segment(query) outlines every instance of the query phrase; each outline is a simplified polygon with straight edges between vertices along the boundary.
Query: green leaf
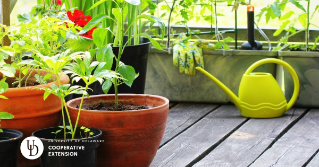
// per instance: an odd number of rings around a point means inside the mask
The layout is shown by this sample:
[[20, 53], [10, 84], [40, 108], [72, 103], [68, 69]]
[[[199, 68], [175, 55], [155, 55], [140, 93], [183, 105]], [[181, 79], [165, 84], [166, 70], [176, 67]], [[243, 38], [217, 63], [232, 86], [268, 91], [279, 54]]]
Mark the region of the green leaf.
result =
[[7, 91], [9, 87], [8, 85], [9, 84], [3, 81], [0, 81], [0, 94], [2, 94]]
[[300, 15], [298, 19], [298, 20], [304, 28], [307, 28], [307, 13], [303, 13], [305, 14]]
[[107, 94], [112, 85], [112, 81], [108, 79], [108, 80], [105, 81], [102, 85], [102, 89], [105, 94]]
[[143, 36], [149, 39], [154, 47], [159, 50], [163, 50], [159, 43], [148, 35], [149, 34], [143, 34], [145, 33], [141, 34], [137, 34], [140, 36]]
[[163, 22], [158, 18], [154, 16], [150, 15], [142, 14], [143, 15], [139, 15], [136, 19], [136, 21], [143, 18], [145, 19], [149, 19], [147, 20], [154, 22], [159, 26], [162, 31], [162, 38], [164, 38], [165, 32], [165, 23]]
[[10, 77], [14, 77], [14, 76], [16, 72], [15, 68], [9, 64], [5, 64], [1, 67], [3, 68], [0, 68], [0, 72], [4, 75]]
[[106, 41], [106, 36], [108, 31], [110, 31], [110, 29], [108, 28], [98, 28], [94, 30], [92, 36], [93, 36], [93, 40], [97, 47], [102, 47], [106, 45], [107, 44]]
[[310, 48], [313, 50], [315, 50], [317, 46], [317, 43], [319, 39], [319, 35], [315, 40], [314, 45]]
[[30, 13], [26, 13], [28, 14], [21, 14], [23, 15], [19, 14], [18, 15], [17, 17], [19, 22], [27, 23], [32, 22], [31, 18], [30, 17]]
[[274, 1], [276, 2], [272, 4], [271, 7], [272, 10], [274, 14], [280, 18], [281, 16], [281, 8], [282, 7], [278, 6], [279, 1]]
[[0, 99], [8, 99], [8, 98], [2, 95], [0, 95]]
[[278, 29], [274, 32], [273, 36], [278, 36], [283, 30], [290, 22], [290, 20], [286, 20], [280, 27], [280, 28]]
[[99, 49], [96, 54], [96, 60], [100, 62], [105, 62], [106, 64], [104, 68], [108, 70], [110, 70], [112, 66], [113, 62], [114, 55], [113, 52], [112, 47], [109, 45], [108, 45], [104, 47]]
[[11, 119], [15, 117], [11, 114], [7, 112], [0, 112], [0, 119]]
[[290, 11], [287, 13], [278, 20], [281, 20], [282, 21], [290, 18], [294, 13], [293, 11]]
[[230, 49], [228, 45], [226, 44], [224, 44], [223, 47], [223, 49], [228, 50]]
[[124, 83], [128, 86], [131, 87], [135, 78], [136, 75], [135, 70], [132, 66], [126, 65], [121, 65], [119, 69], [119, 72], [125, 80], [124, 79]]
[[70, 48], [71, 50], [76, 51], [85, 51], [93, 44], [93, 40], [91, 39], [80, 36], [77, 38], [72, 38], [67, 40], [66, 46]]
[[90, 30], [102, 22], [103, 20], [108, 19], [113, 20], [115, 23], [115, 20], [109, 16], [104, 14], [100, 14], [98, 15], [88, 22], [78, 34], [83, 34]]
[[98, 6], [104, 2], [109, 1], [107, 0], [100, 0], [97, 2], [88, 9], [88, 10], [92, 10], [94, 8]]
[[222, 46], [224, 42], [222, 41], [220, 41], [216, 43], [215, 49], [220, 49]]
[[298, 8], [304, 11], [305, 13], [306, 11], [302, 5], [297, 1], [293, 0], [288, 0]]
[[234, 40], [233, 38], [229, 37], [228, 37], [224, 39], [224, 42], [230, 42]]

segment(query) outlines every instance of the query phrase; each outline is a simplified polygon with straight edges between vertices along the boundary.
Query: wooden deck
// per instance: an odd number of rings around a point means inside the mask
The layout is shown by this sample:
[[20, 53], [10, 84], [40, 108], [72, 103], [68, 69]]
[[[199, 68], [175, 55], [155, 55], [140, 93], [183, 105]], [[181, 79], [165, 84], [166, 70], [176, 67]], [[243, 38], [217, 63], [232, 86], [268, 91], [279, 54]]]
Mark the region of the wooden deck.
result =
[[170, 109], [165, 132], [163, 139], [156, 155], [151, 165], [153, 167], [176, 167], [193, 166], [218, 167], [222, 166], [231, 167], [244, 167], [248, 166], [255, 167], [271, 166], [286, 167], [298, 167], [302, 166], [319, 167], [319, 109], [295, 108], [291, 109], [283, 116], [279, 118], [269, 119], [250, 119], [241, 116], [237, 108], [233, 105], [204, 104], [192, 103], [175, 103], [170, 105]]

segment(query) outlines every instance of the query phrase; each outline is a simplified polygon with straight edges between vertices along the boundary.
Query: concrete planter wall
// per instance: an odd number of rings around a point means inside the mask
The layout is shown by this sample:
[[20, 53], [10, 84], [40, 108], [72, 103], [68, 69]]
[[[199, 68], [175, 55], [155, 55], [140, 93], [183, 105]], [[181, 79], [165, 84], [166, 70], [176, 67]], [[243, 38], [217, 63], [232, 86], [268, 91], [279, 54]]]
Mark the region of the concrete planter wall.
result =
[[[147, 72], [145, 91], [146, 94], [154, 94], [166, 97], [171, 101], [184, 102], [209, 102], [226, 103], [231, 101], [226, 94], [212, 81], [201, 73], [197, 71], [195, 76], [190, 76], [179, 73], [179, 68], [174, 66], [172, 60], [172, 55], [165, 52], [152, 49], [148, 59]], [[238, 94], [239, 83], [240, 83], [242, 76], [248, 67], [255, 62], [261, 59], [268, 58], [277, 58], [277, 52], [261, 51], [224, 50], [203, 50], [205, 69], [226, 85], [228, 87], [236, 94]], [[276, 64], [266, 64], [257, 68], [254, 72], [267, 72], [275, 76], [276, 72]]]
[[[299, 107], [319, 107], [319, 52], [303, 52], [293, 51], [295, 52], [287, 51], [282, 51], [277, 54], [279, 54], [279, 58], [285, 61], [291, 65], [294, 69], [299, 77], [300, 83], [300, 91], [299, 96], [294, 106]], [[288, 71], [285, 68], [283, 71], [284, 80], [285, 94], [287, 101], [289, 101], [293, 93], [294, 87], [292, 78]], [[282, 71], [277, 71], [280, 72]]]

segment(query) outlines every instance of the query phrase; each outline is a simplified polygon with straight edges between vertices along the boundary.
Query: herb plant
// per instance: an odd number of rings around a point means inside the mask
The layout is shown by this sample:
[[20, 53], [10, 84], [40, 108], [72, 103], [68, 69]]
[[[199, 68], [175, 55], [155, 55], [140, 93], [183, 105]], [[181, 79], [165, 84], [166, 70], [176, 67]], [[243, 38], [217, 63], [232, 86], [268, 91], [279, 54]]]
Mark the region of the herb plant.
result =
[[[81, 34], [85, 33], [89, 30], [98, 25], [105, 20], [112, 22], [116, 25], [116, 30], [114, 31], [108, 28], [97, 28], [93, 33], [93, 40], [95, 44], [98, 48], [97, 53], [97, 59], [98, 61], [102, 60], [106, 62], [105, 68], [110, 70], [114, 59], [116, 63], [115, 68], [115, 72], [121, 74], [122, 78], [114, 78], [103, 83], [102, 88], [106, 94], [110, 88], [112, 84], [114, 84], [115, 94], [115, 107], [118, 108], [118, 86], [123, 83], [129, 86], [131, 86], [134, 80], [137, 76], [133, 67], [124, 64], [120, 60], [125, 48], [129, 43], [132, 39], [140, 38], [142, 36], [148, 38], [151, 42], [157, 49], [162, 50], [161, 46], [153, 39], [147, 34], [143, 33], [133, 35], [128, 37], [128, 39], [126, 43], [123, 42], [124, 35], [128, 33], [131, 27], [133, 27], [138, 23], [140, 19], [146, 19], [152, 22], [157, 23], [162, 30], [162, 37], [164, 37], [165, 27], [164, 23], [157, 18], [153, 16], [144, 14], [139, 15], [129, 24], [127, 30], [124, 29], [125, 22], [125, 18], [132, 13], [128, 13], [128, 5], [140, 5], [140, 0], [112, 0], [115, 4], [116, 8], [113, 8], [112, 11], [114, 18], [108, 15], [104, 14], [100, 14], [93, 18], [79, 33]], [[115, 37], [114, 41], [111, 44], [119, 47], [119, 51], [117, 56], [114, 56], [109, 44], [105, 37], [106, 32], [111, 32]], [[90, 9], [93, 9], [97, 7], [108, 0], [101, 0], [93, 5]], [[138, 28], [140, 28], [144, 25], [138, 24]], [[103, 54], [100, 53], [107, 53]]]
[[[61, 99], [61, 104], [63, 120], [64, 135], [64, 139], [66, 139], [68, 134], [67, 129], [71, 130], [71, 138], [73, 139], [76, 132], [77, 127], [83, 102], [84, 96], [88, 96], [87, 90], [89, 85], [97, 81], [98, 81], [102, 84], [107, 80], [115, 78], [120, 78], [118, 74], [112, 71], [103, 69], [106, 63], [104, 62], [98, 62], [96, 61], [92, 62], [92, 58], [90, 52], [79, 52], [71, 53], [70, 49], [66, 50], [66, 51], [51, 57], [42, 55], [40, 52], [35, 51], [36, 54], [31, 57], [34, 59], [21, 62], [20, 64], [26, 64], [34, 66], [39, 67], [44, 70], [49, 72], [54, 75], [59, 85], [51, 85], [51, 88], [40, 88], [45, 90], [44, 96], [44, 100], [51, 94], [55, 95]], [[70, 116], [66, 104], [65, 97], [70, 94], [82, 94], [82, 97], [76, 122], [74, 128], [71, 121]], [[81, 79], [85, 82], [86, 86], [82, 87], [77, 85], [73, 86], [69, 84], [64, 84], [62, 85], [59, 78], [63, 74], [71, 74], [71, 77], [73, 77], [72, 81], [78, 81]], [[66, 126], [65, 119], [68, 119], [70, 125]], [[64, 117], [64, 111], [66, 114], [67, 118]], [[61, 70], [66, 69], [64, 72]], [[94, 71], [92, 76], [93, 69]]]
[[[315, 4], [318, 1], [304, 0], [307, 4], [305, 9], [300, 3], [300, 1], [294, 0], [276, 0], [273, 4], [269, 5], [261, 10], [261, 11], [257, 16], [259, 21], [264, 13], [265, 15], [267, 24], [270, 19], [280, 18], [278, 19], [283, 22], [280, 27], [273, 35], [276, 36], [280, 35], [283, 30], [286, 31], [285, 35], [281, 38], [277, 47], [273, 50], [279, 50], [283, 49], [282, 44], [289, 46], [288, 42], [289, 38], [301, 32], [305, 32], [305, 39], [306, 51], [310, 50], [308, 49], [314, 50], [316, 49], [316, 45], [319, 39], [319, 37], [316, 38], [312, 47], [309, 46], [309, 27], [312, 26], [319, 28], [319, 26], [315, 24], [310, 22], [310, 19], [313, 18], [318, 11], [319, 7], [319, 3]], [[288, 3], [292, 4], [297, 7], [301, 11], [289, 11], [284, 14], [282, 14], [285, 10], [285, 8]], [[299, 30], [294, 26], [297, 22], [301, 23], [303, 29]], [[316, 5], [315, 9], [311, 15], [310, 5]]]

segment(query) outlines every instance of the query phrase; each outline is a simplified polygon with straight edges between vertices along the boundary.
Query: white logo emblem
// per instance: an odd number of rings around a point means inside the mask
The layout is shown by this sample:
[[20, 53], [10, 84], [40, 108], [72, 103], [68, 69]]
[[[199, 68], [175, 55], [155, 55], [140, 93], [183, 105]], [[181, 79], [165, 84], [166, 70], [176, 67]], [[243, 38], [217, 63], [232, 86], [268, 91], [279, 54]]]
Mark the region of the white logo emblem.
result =
[[39, 138], [31, 136], [24, 139], [21, 144], [20, 149], [23, 156], [28, 159], [33, 160], [38, 158], [42, 155], [44, 148], [42, 141]]

